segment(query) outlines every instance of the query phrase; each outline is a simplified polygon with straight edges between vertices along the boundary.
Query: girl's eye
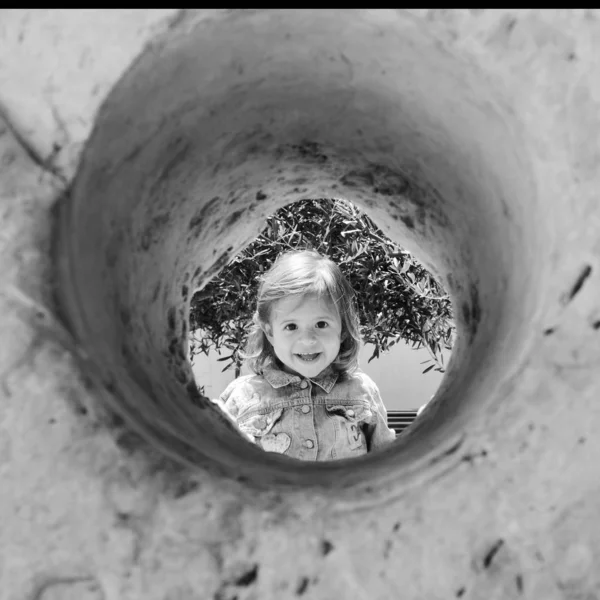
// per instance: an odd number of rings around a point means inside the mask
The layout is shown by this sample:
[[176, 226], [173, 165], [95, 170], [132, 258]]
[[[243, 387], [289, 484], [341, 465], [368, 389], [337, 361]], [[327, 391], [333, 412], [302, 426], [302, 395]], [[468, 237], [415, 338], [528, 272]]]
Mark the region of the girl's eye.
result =
[[292, 331], [296, 329], [297, 328], [296, 324], [292, 323], [289, 323], [284, 326], [284, 328], [285, 330]]
[[318, 329], [323, 329], [329, 326], [327, 322], [325, 321], [318, 321], [316, 325]]

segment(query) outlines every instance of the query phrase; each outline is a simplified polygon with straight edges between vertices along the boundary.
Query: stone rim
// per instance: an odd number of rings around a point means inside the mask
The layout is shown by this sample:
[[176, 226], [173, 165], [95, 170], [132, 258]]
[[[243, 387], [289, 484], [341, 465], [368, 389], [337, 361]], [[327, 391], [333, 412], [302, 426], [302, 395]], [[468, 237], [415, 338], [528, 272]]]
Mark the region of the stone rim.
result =
[[[487, 388], [496, 391], [502, 382], [517, 371], [527, 348], [535, 322], [536, 291], [543, 288], [536, 284], [543, 275], [537, 268], [533, 248], [542, 243], [543, 227], [535, 235], [533, 225], [539, 218], [537, 201], [524, 145], [519, 147], [519, 122], [499, 100], [489, 82], [458, 59], [443, 52], [423, 28], [407, 15], [397, 12], [390, 14], [387, 23], [373, 11], [354, 11], [341, 14], [325, 11], [329, 17], [319, 17], [319, 24], [308, 11], [262, 11], [243, 14], [223, 14], [205, 22], [194, 12], [166, 34], [162, 40], [144, 53], [115, 87], [100, 110], [95, 130], [88, 143], [71, 194], [63, 206], [63, 224], [59, 235], [63, 242], [59, 251], [59, 272], [61, 301], [75, 335], [99, 370], [101, 379], [110, 385], [106, 400], [155, 444], [153, 434], [138, 420], [132, 405], [125, 404], [123, 399], [135, 388], [138, 395], [147, 385], [138, 383], [149, 375], [140, 370], [141, 358], [146, 351], [165, 357], [172, 339], [167, 333], [183, 327], [187, 300], [183, 302], [179, 290], [184, 285], [191, 287], [200, 285], [200, 276], [207, 277], [248, 238], [248, 233], [260, 219], [280, 205], [272, 197], [281, 193], [280, 203], [302, 198], [302, 185], [328, 191], [331, 196], [341, 195], [370, 211], [379, 224], [391, 229], [385, 220], [397, 223], [394, 237], [402, 236], [402, 242], [424, 259], [425, 263], [436, 265], [452, 295], [458, 319], [460, 337], [446, 378], [434, 402], [419, 424], [403, 442], [386, 452], [347, 464], [295, 465], [293, 470], [289, 461], [282, 461], [241, 444], [208, 409], [203, 432], [209, 435], [214, 427], [220, 428], [222, 435], [231, 436], [231, 445], [215, 446], [218, 436], [212, 435], [210, 444], [203, 446], [203, 459], [196, 461], [209, 470], [212, 465], [229, 477], [240, 478], [240, 458], [245, 460], [243, 476], [249, 484], [261, 487], [280, 486], [291, 489], [308, 487], [341, 497], [350, 492], [352, 497], [381, 498], [388, 494], [398, 494], [416, 479], [423, 482], [458, 463], [461, 451], [468, 445], [468, 432], [485, 428], [484, 409], [493, 402], [494, 392], [482, 401], [481, 392]], [[110, 196], [110, 190], [123, 189], [127, 181], [123, 174], [123, 163], [126, 159], [140, 171], [145, 170], [148, 175], [160, 170], [174, 172], [187, 159], [192, 167], [203, 149], [190, 148], [185, 139], [185, 131], [192, 119], [194, 109], [199, 122], [198, 131], [211, 134], [220, 148], [213, 150], [213, 162], [207, 161], [203, 173], [222, 170], [223, 159], [230, 161], [229, 180], [220, 186], [230, 191], [242, 181], [248, 188], [246, 194], [227, 207], [224, 203], [225, 194], [210, 196], [199, 209], [203, 216], [196, 226], [208, 222], [201, 230], [206, 238], [205, 247], [212, 242], [207, 232], [211, 228], [218, 229], [217, 221], [229, 220], [231, 226], [239, 227], [239, 234], [234, 230], [228, 241], [220, 243], [217, 260], [208, 257], [203, 272], [195, 276], [182, 266], [183, 259], [173, 258], [165, 273], [174, 273], [177, 290], [163, 291], [162, 310], [155, 310], [158, 324], [151, 327], [152, 335], [146, 339], [148, 348], [133, 348], [115, 333], [111, 342], [102, 348], [90, 346], [90, 337], [101, 335], [106, 326], [112, 323], [120, 328], [142, 331], [144, 323], [133, 323], [132, 309], [136, 304], [134, 272], [139, 268], [138, 285], [149, 270], [152, 260], [142, 258], [135, 248], [152, 247], [152, 234], [148, 234], [148, 225], [158, 222], [163, 231], [163, 238], [168, 238], [166, 223], [173, 229], [170, 238], [151, 255], [155, 258], [169, 254], [180, 257], [187, 254], [172, 251], [177, 244], [174, 233], [183, 231], [168, 221], [160, 225], [160, 213], [149, 212], [141, 225], [136, 225], [135, 218], [121, 215], [116, 207], [99, 219], [98, 214], [89, 210], [94, 198], [103, 197], [97, 188], [105, 187], [104, 197]], [[181, 80], [182, 92], [169, 110], [157, 111], [154, 119], [139, 108], [140, 98], [152, 99], [152, 91], [172, 84], [176, 65], [189, 67], [194, 53], [208, 57], [210, 47], [214, 52], [216, 64], [201, 71], [195, 81], [211, 82], [231, 102], [228, 92], [249, 103], [245, 113], [249, 116], [260, 114], [265, 115], [275, 104], [266, 102], [278, 90], [281, 95], [279, 101], [286, 100], [289, 107], [306, 110], [298, 98], [290, 105], [291, 89], [298, 91], [305, 87], [304, 101], [316, 98], [320, 93], [328, 103], [319, 121], [321, 125], [339, 110], [345, 114], [345, 121], [353, 125], [352, 115], [364, 131], [362, 136], [353, 131], [355, 155], [349, 145], [340, 144], [344, 135], [312, 136], [300, 135], [303, 128], [280, 117], [280, 131], [274, 142], [268, 131], [253, 129], [256, 119], [232, 135], [219, 135], [218, 128], [232, 127], [232, 123], [222, 115], [205, 115], [202, 108], [195, 109], [189, 83]], [[383, 139], [369, 145], [367, 138], [381, 136], [388, 121], [377, 122], [370, 112], [384, 98], [394, 60], [382, 51], [384, 38], [401, 29], [406, 39], [388, 43], [395, 49], [397, 44], [407, 52], [412, 48], [412, 57], [420, 57], [422, 70], [414, 89], [396, 89], [390, 98], [402, 106], [408, 115], [403, 124], [403, 132], [414, 141], [428, 133], [445, 148], [454, 148], [457, 155], [450, 160], [425, 161], [435, 156], [434, 152], [392, 167], [381, 161], [372, 160], [378, 143], [381, 155], [390, 155], [390, 142], [393, 150], [403, 146], [389, 139], [387, 148]], [[456, 111], [463, 110], [466, 114], [454, 116], [459, 120], [491, 125], [484, 131], [477, 131], [467, 148], [458, 142], [470, 139], [465, 131], [462, 140], [452, 138], [450, 133], [457, 125], [443, 127], [445, 117], [435, 124], [436, 106], [444, 104], [438, 99], [424, 112], [422, 104], [427, 95], [421, 88], [421, 96], [416, 95], [418, 84], [429, 82], [428, 93], [433, 94], [441, 84], [435, 79], [449, 74], [456, 78], [455, 91], [462, 89], [470, 92], [450, 106]], [[467, 189], [468, 173], [481, 169], [487, 186], [507, 172], [493, 162], [499, 156], [503, 158], [503, 165], [514, 165], [514, 180], [504, 186], [497, 182], [497, 189], [485, 206], [476, 192], [486, 188], [481, 182], [473, 184], [467, 206], [480, 211], [473, 214], [462, 214], [458, 195], [451, 201], [449, 193], [441, 194], [439, 182], [443, 177], [435, 172], [450, 173], [449, 164], [462, 158], [469, 168], [456, 175], [454, 182], [445, 186]], [[256, 75], [241, 83], [234, 81], [235, 72], [240, 78], [252, 68], [265, 64], [263, 53], [275, 47], [274, 40], [290, 53], [288, 59], [291, 65], [298, 65], [295, 74], [305, 72], [305, 78], [293, 87], [280, 65], [271, 76], [269, 94], [260, 91], [261, 81]], [[429, 206], [397, 200], [399, 193], [377, 193], [378, 202], [369, 207], [367, 200], [373, 193], [373, 182], [390, 185], [411, 182], [418, 189], [434, 188], [439, 194], [437, 206], [432, 194]], [[177, 358], [178, 350], [174, 345], [176, 358], [166, 360], [164, 373], [168, 390], [175, 390], [183, 402], [182, 388], [189, 384], [189, 373]], [[354, 50], [350, 42], [362, 39], [374, 57], [387, 56], [387, 74], [380, 77], [380, 87], [368, 89], [367, 82], [374, 82], [367, 59], [361, 60], [359, 45]], [[312, 36], [311, 48], [320, 48], [322, 57], [313, 63], [321, 77], [308, 77], [312, 73], [307, 67], [311, 60], [296, 46], [285, 46], [286, 40], [302, 36]], [[127, 290], [125, 308], [117, 292], [106, 298], [96, 311], [89, 310], [93, 302], [99, 301], [97, 292], [112, 281], [116, 290]], [[474, 226], [467, 222], [460, 238], [457, 223], [460, 216], [483, 225], [478, 245], [465, 246]], [[74, 232], [86, 232], [95, 221], [104, 229], [104, 242], [94, 245], [85, 233], [78, 240], [71, 237]], [[477, 160], [477, 151], [481, 151], [491, 130], [504, 145], [497, 143], [496, 152]], [[331, 46], [331, 34], [335, 28], [345, 30], [338, 35], [336, 48], [344, 48], [334, 66], [326, 55]], [[271, 186], [257, 185], [241, 169], [250, 170], [260, 164]], [[225, 47], [233, 39], [240, 43], [233, 45], [237, 52], [232, 70], [226, 71]], [[153, 135], [162, 135], [167, 148], [164, 152], [156, 146], [147, 131], [147, 122], [155, 123]], [[530, 258], [517, 275], [509, 272], [520, 252]], [[416, 218], [421, 213], [424, 231], [419, 235], [410, 228], [408, 218]], [[510, 302], [524, 293], [529, 294], [519, 311], [512, 310]], [[410, 57], [398, 55], [400, 72], [410, 72]], [[113, 304], [112, 317], [101, 323], [93, 314], [100, 313]], [[244, 27], [251, 27], [259, 43], [249, 44], [247, 35], [240, 34]], [[117, 133], [128, 132], [128, 142], [122, 148], [114, 141]], [[277, 181], [282, 163], [296, 177], [284, 176], [284, 182]], [[261, 208], [249, 209], [260, 193], [268, 198]], [[237, 212], [245, 208], [252, 219], [251, 226], [243, 230], [244, 213]], [[92, 286], [86, 273], [95, 270], [89, 266], [97, 266], [98, 278]], [[311, 175], [316, 180], [294, 186], [289, 182]], [[211, 100], [218, 109], [218, 95], [212, 87], [205, 104]], [[330, 89], [320, 87], [326, 75], [332, 73], [339, 79], [328, 79]], [[495, 279], [486, 275], [486, 269], [497, 269], [499, 276]], [[163, 74], [154, 82], [147, 81], [150, 72]], [[251, 151], [258, 146], [269, 146], [269, 152]], [[188, 208], [188, 224], [198, 215]], [[399, 213], [400, 208], [406, 209], [412, 203], [413, 213]], [[458, 277], [449, 267], [457, 269], [462, 266], [464, 272]], [[320, 156], [327, 156], [327, 170], [320, 163]], [[156, 197], [147, 191], [148, 203], [156, 202]], [[148, 300], [157, 288], [153, 287], [145, 292]], [[124, 232], [128, 226], [136, 230], [128, 237]], [[168, 160], [181, 153], [179, 164]], [[138, 209], [133, 198], [128, 197], [134, 212]], [[306, 114], [302, 123], [305, 129], [310, 129]], [[396, 208], [384, 202], [390, 198], [397, 203]], [[368, 148], [356, 152], [359, 141]], [[342, 90], [343, 102], [333, 99]], [[169, 177], [156, 180], [156, 185], [167, 182]], [[185, 419], [189, 415], [186, 408], [180, 415]], [[489, 243], [495, 252], [485, 248], [485, 242]], [[99, 247], [103, 250], [103, 258], [97, 256]], [[122, 368], [121, 361], [128, 362], [128, 369]], [[451, 228], [452, 236], [441, 234]], [[345, 27], [340, 27], [339, 19], [345, 20]], [[127, 263], [127, 256], [133, 257], [131, 265]], [[131, 251], [122, 250], [127, 242]], [[129, 317], [122, 318], [129, 306]], [[520, 201], [527, 195], [528, 205]], [[500, 364], [502, 372], [493, 374]], [[377, 34], [369, 34], [374, 28], [378, 28]], [[121, 218], [127, 226], [118, 226]], [[492, 297], [502, 294], [501, 301]], [[292, 169], [299, 166], [300, 175]], [[183, 459], [185, 450], [177, 453]], [[190, 246], [187, 257], [194, 253]], [[221, 68], [221, 79], [216, 75]], [[507, 362], [507, 351], [512, 353]], [[320, 129], [313, 124], [312, 131]], [[527, 235], [529, 247], [524, 244]], [[511, 242], [512, 248], [503, 247]], [[388, 33], [380, 37], [381, 30]], [[147, 389], [141, 397], [148, 396]], [[116, 223], [116, 232], [111, 230]]]

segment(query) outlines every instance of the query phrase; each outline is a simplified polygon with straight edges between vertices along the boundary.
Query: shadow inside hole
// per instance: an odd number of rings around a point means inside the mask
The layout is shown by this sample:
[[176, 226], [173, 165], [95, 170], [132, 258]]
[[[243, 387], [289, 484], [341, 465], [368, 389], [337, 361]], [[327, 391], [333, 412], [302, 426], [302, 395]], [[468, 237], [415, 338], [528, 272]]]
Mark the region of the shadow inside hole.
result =
[[[244, 351], [256, 306], [256, 297], [259, 280], [281, 254], [290, 250], [315, 250], [338, 264], [355, 293], [362, 341], [358, 366], [378, 387], [387, 412], [382, 414], [385, 425], [399, 435], [409, 427], [435, 393], [444, 374], [456, 333], [450, 296], [443, 287], [438, 276], [430, 272], [407, 251], [384, 234], [366, 213], [346, 199], [306, 199], [286, 205], [269, 217], [257, 238], [238, 254], [203, 288], [194, 293], [191, 300], [189, 332], [189, 356], [196, 379], [203, 382], [200, 392], [216, 401], [231, 381], [254, 374], [244, 361]], [[273, 442], [274, 437], [287, 438], [291, 420], [277, 410], [269, 410], [270, 397], [261, 407], [257, 419], [267, 435], [248, 438], [266, 450], [286, 454], [290, 445]], [[339, 415], [354, 428], [353, 420], [365, 432], [369, 432], [369, 420], [350, 419], [346, 410], [338, 409]], [[309, 406], [295, 407], [310, 413]], [[320, 420], [315, 409], [315, 428]], [[399, 377], [398, 366], [406, 372]]]

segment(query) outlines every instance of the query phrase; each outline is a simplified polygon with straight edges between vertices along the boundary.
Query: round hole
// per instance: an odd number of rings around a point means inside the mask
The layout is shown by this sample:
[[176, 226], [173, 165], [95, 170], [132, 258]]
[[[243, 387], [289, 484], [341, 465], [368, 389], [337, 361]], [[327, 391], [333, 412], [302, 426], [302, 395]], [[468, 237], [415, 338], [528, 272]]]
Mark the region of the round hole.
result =
[[[194, 10], [142, 54], [111, 92], [100, 110], [70, 194], [63, 204], [58, 251], [59, 291], [70, 326], [108, 389], [106, 401], [152, 444], [183, 461], [264, 487], [325, 490], [331, 495], [384, 497], [448, 465], [473, 428], [483, 425], [493, 392], [514, 369], [524, 351], [542, 272], [535, 260], [542, 218], [518, 121], [483, 74], [442, 49], [420, 24], [400, 11], [263, 11], [229, 11], [206, 18]], [[453, 300], [459, 334], [442, 387], [414, 430], [387, 450], [351, 462], [297, 463], [257, 450], [240, 439], [197, 391], [185, 352], [190, 295], [257, 234], [264, 219], [282, 205], [306, 197], [344, 197], [366, 210], [382, 229], [440, 275]]]

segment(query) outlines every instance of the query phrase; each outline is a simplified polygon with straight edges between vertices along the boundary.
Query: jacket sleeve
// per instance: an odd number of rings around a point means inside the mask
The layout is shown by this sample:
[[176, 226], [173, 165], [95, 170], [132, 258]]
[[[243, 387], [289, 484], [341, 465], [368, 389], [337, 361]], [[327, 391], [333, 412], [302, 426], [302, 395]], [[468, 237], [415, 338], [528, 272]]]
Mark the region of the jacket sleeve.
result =
[[364, 430], [367, 442], [368, 451], [370, 452], [386, 445], [394, 441], [396, 436], [395, 431], [388, 427], [387, 418], [387, 411], [381, 397], [379, 389], [373, 380], [365, 374], [363, 374], [363, 380], [367, 389], [373, 415], [371, 422], [367, 424]]
[[242, 431], [239, 427], [237, 417], [241, 409], [239, 398], [240, 392], [246, 378], [238, 378], [230, 383], [217, 399], [210, 399], [220, 410], [226, 417], [234, 423], [238, 432], [245, 438], [254, 443], [256, 438]]

